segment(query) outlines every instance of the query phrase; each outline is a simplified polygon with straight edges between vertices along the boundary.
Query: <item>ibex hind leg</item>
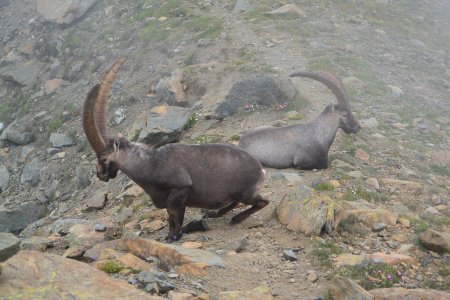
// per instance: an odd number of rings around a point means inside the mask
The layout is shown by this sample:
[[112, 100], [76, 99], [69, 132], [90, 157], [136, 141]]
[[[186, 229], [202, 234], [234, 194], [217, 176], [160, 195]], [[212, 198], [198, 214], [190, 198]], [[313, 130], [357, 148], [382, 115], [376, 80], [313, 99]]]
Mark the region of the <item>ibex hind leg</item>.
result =
[[240, 202], [237, 201], [233, 202], [229, 205], [223, 208], [216, 211], [213, 210], [206, 212], [204, 216], [203, 215], [203, 219], [212, 218], [216, 218], [220, 217], [229, 212], [235, 208], [236, 208], [239, 203]]
[[235, 216], [231, 219], [230, 224], [236, 224], [241, 222], [257, 211], [261, 210], [263, 208], [268, 205], [269, 201], [264, 199], [259, 195], [254, 198], [248, 201], [243, 202], [241, 203], [252, 205], [251, 207], [243, 211]]

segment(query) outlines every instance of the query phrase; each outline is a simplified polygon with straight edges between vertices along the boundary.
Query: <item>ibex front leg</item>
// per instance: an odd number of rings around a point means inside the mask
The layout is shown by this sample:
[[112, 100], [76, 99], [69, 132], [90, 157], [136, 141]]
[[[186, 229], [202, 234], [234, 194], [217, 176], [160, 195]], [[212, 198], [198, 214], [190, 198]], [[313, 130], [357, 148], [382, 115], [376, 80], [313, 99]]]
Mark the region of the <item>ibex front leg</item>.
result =
[[169, 218], [169, 233], [166, 239], [170, 241], [177, 241], [181, 238], [182, 232], [181, 227], [183, 223], [186, 206], [186, 201], [189, 191], [190, 187], [186, 187], [178, 189], [173, 189], [171, 190], [167, 199], [167, 211]]

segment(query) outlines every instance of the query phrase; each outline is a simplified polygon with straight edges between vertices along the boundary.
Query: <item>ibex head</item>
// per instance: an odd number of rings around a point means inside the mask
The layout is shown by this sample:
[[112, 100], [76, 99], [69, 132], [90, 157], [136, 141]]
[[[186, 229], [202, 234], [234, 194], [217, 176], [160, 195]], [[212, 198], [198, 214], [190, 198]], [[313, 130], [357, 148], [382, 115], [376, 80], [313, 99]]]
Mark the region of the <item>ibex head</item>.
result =
[[305, 77], [309, 78], [314, 79], [324, 84], [333, 92], [337, 99], [338, 103], [337, 105], [331, 105], [330, 112], [336, 113], [339, 117], [339, 126], [346, 134], [353, 133], [357, 133], [361, 128], [359, 123], [354, 116], [350, 108], [347, 94], [344, 86], [339, 78], [327, 72], [323, 71], [316, 71], [314, 72], [297, 72], [290, 75], [290, 77]]
[[109, 138], [107, 129], [108, 115], [108, 98], [110, 90], [116, 74], [119, 68], [126, 60], [126, 58], [121, 58], [114, 63], [107, 71], [101, 83], [94, 86], [89, 92], [85, 101], [83, 109], [83, 127], [89, 143], [97, 155], [97, 177], [101, 180], [106, 182], [110, 179], [116, 177], [119, 169], [118, 166], [119, 152], [128, 141], [119, 133], [115, 138]]

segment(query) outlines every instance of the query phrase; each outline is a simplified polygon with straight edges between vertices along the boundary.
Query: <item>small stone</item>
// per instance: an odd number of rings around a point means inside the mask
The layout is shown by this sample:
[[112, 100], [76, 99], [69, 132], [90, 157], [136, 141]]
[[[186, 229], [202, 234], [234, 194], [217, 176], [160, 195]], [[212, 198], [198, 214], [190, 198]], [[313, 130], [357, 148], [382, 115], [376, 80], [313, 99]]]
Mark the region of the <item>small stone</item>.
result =
[[298, 258], [297, 257], [294, 251], [290, 249], [286, 249], [284, 250], [283, 251], [283, 255], [284, 259], [288, 260], [289, 261], [297, 261]]
[[203, 244], [199, 242], [185, 242], [181, 244], [182, 247], [192, 249], [201, 249], [203, 246]]
[[64, 80], [60, 79], [53, 79], [47, 81], [44, 86], [44, 93], [46, 94], [50, 94], [54, 92], [59, 89]]
[[425, 211], [425, 213], [434, 215], [438, 215], [439, 214], [439, 210], [438, 210], [435, 208], [430, 206], [429, 205]]
[[141, 230], [149, 233], [157, 231], [165, 227], [166, 223], [165, 221], [158, 220], [148, 221], [150, 220], [145, 220], [139, 223], [139, 225]]
[[398, 222], [402, 225], [402, 227], [406, 228], [410, 228], [411, 224], [410, 225], [410, 220], [409, 220], [405, 218], [399, 218]]
[[373, 223], [372, 230], [375, 232], [380, 232], [385, 229], [386, 225], [383, 223], [375, 223], [374, 225]]
[[406, 234], [400, 233], [401, 234], [397, 234], [393, 236], [392, 235], [392, 240], [393, 240], [400, 243], [404, 243], [408, 241], [408, 238]]
[[372, 128], [376, 128], [378, 125], [379, 124], [376, 118], [372, 117], [372, 118], [360, 120], [360, 124], [362, 128], [366, 128], [367, 129]]
[[439, 212], [446, 212], [448, 209], [449, 208], [448, 205], [442, 204], [438, 205], [435, 207]]
[[9, 258], [18, 252], [19, 252], [20, 248], [20, 239], [19, 239], [14, 235], [12, 233], [0, 232], [0, 262], [6, 261]]
[[360, 171], [352, 171], [348, 173], [347, 173], [350, 177], [355, 178], [361, 178], [363, 177], [363, 173]]
[[370, 155], [365, 151], [362, 149], [357, 149], [354, 156], [359, 159], [363, 160], [364, 161], [368, 161], [370, 159]]
[[432, 199], [432, 203], [435, 205], [439, 205], [442, 204], [442, 200], [440, 196], [438, 195], [433, 195], [431, 201]]
[[96, 223], [95, 226], [95, 231], [102, 232], [106, 231], [107, 229], [106, 225], [105, 225], [101, 223]]
[[318, 281], [319, 278], [315, 270], [308, 270], [307, 273], [307, 279], [308, 281], [313, 283], [317, 281]]
[[387, 87], [391, 89], [392, 96], [397, 97], [399, 97], [403, 95], [403, 92], [401, 88], [397, 86], [391, 85], [387, 85]]
[[366, 184], [370, 187], [376, 190], [379, 190], [380, 186], [379, 187], [379, 183], [377, 179], [373, 177], [371, 177], [366, 180]]
[[341, 185], [339, 181], [335, 180], [330, 180], [328, 183], [335, 188], [339, 188]]

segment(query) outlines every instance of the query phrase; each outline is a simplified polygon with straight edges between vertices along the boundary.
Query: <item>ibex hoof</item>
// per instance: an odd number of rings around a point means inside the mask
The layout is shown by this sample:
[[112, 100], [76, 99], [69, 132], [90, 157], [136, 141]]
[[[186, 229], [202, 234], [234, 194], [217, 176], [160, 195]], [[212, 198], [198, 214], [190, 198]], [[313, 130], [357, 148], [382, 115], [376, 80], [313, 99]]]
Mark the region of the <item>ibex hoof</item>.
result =
[[171, 242], [179, 241], [181, 237], [181, 234], [172, 234], [168, 233], [170, 234], [166, 237], [166, 241], [170, 243]]

